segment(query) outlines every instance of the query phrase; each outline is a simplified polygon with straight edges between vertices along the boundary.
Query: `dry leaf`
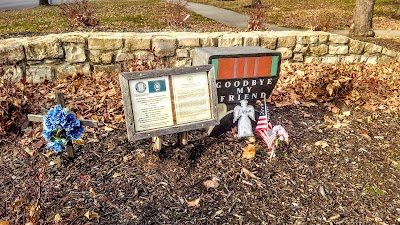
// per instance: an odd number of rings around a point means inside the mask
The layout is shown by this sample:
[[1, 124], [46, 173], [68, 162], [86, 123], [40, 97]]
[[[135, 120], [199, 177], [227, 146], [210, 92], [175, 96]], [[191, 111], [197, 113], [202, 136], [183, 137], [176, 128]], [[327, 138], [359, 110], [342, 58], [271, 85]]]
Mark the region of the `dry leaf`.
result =
[[50, 166], [55, 166], [57, 168], [61, 166], [61, 159], [58, 155], [58, 157], [50, 162]]
[[88, 211], [83, 215], [89, 220], [91, 220], [100, 218], [99, 214], [95, 212], [89, 211]]
[[88, 142], [92, 143], [96, 143], [100, 141], [99, 140], [95, 138], [88, 138]]
[[85, 143], [85, 141], [81, 139], [77, 140], [74, 140], [72, 141], [73, 145], [84, 145]]
[[249, 144], [249, 145], [244, 148], [243, 147], [242, 158], [248, 159], [251, 159], [255, 157], [256, 152], [255, 147], [253, 144]]
[[59, 223], [62, 219], [61, 215], [57, 213], [54, 217], [54, 221], [55, 223]]
[[334, 125], [333, 123], [333, 128], [337, 128], [338, 129], [342, 127], [347, 127], [349, 124], [346, 122], [345, 121], [341, 122], [338, 120], [337, 121]]
[[250, 143], [255, 143], [256, 140], [255, 137], [251, 137], [253, 136], [249, 137], [248, 136], [247, 141]]
[[256, 176], [251, 172], [247, 169], [243, 167], [241, 170], [245, 175], [251, 177], [249, 178], [258, 179], [260, 178]]
[[104, 129], [106, 132], [110, 132], [114, 130], [115, 129], [105, 126]]
[[7, 220], [0, 220], [0, 225], [9, 225], [9, 221]]
[[351, 111], [345, 111], [341, 114], [344, 116], [350, 116], [351, 115]]
[[325, 141], [322, 140], [320, 141], [315, 142], [315, 146], [320, 146], [318, 147], [325, 148], [329, 146], [329, 144]]
[[90, 187], [89, 191], [92, 195], [94, 199], [95, 198], [97, 194], [96, 193], [92, 187]]
[[122, 175], [121, 173], [114, 173], [114, 176], [113, 174], [112, 178], [116, 178]]
[[371, 138], [368, 133], [369, 132], [365, 130], [361, 130], [360, 129], [359, 134], [369, 140], [371, 140]]
[[187, 202], [187, 206], [190, 207], [198, 207], [201, 205], [199, 203], [201, 198], [200, 197], [196, 199], [191, 201], [185, 201]]
[[30, 147], [27, 147], [24, 149], [27, 154], [31, 156], [33, 156], [35, 152], [34, 150], [29, 148]]
[[216, 189], [219, 185], [219, 179], [215, 177], [212, 178], [212, 179], [204, 181], [203, 184], [207, 189], [212, 188]]

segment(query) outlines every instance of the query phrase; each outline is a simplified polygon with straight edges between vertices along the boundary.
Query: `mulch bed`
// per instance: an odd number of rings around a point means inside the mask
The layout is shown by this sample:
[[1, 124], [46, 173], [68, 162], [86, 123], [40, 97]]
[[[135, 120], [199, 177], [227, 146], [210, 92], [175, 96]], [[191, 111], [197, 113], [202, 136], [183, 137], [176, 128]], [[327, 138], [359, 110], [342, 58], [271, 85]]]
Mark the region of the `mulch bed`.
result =
[[[159, 152], [150, 151], [150, 140], [128, 143], [125, 126], [121, 124], [111, 132], [101, 132], [87, 133], [84, 145], [76, 145], [76, 159], [70, 160], [63, 154], [49, 154], [40, 141], [34, 142], [35, 150], [25, 152], [19, 136], [11, 136], [0, 144], [0, 190], [0, 220], [9, 220], [11, 224], [26, 224], [31, 214], [31, 224], [285, 224], [315, 224], [319, 223], [344, 224], [365, 223], [398, 224], [400, 216], [400, 152], [399, 113], [368, 112], [362, 109], [351, 109], [351, 115], [346, 117], [347, 125], [338, 129], [326, 124], [327, 118], [336, 119], [325, 107], [319, 105], [314, 107], [290, 106], [272, 109], [272, 122], [285, 126], [290, 136], [290, 144], [281, 147], [276, 157], [271, 162], [261, 139], [256, 140], [257, 156], [253, 159], [241, 159], [242, 148], [248, 145], [246, 140], [231, 139], [230, 133], [217, 137], [209, 137], [202, 131], [190, 131], [189, 145], [182, 149], [174, 146], [176, 135], [166, 136], [165, 148]], [[207, 188], [202, 184], [213, 177], [219, 178], [218, 188]], [[243, 172], [243, 167], [255, 174], [256, 179]], [[199, 199], [197, 206], [189, 206], [192, 201]], [[91, 214], [92, 221], [84, 216], [89, 210]], [[326, 141], [326, 145], [314, 145], [318, 141]], [[55, 222], [55, 215], [61, 216], [61, 221]]]

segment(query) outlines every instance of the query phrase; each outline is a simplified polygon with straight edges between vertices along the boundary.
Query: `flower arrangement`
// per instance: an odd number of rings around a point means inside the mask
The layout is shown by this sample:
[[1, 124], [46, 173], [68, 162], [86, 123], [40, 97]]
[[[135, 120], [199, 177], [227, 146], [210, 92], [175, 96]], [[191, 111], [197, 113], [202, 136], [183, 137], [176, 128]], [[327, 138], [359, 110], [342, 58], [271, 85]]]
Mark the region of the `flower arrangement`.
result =
[[66, 150], [66, 145], [73, 140], [81, 139], [83, 132], [85, 132], [85, 128], [81, 124], [74, 114], [67, 109], [63, 108], [59, 105], [56, 105], [55, 107], [48, 111], [47, 115], [44, 116], [43, 121], [43, 136], [47, 142], [47, 148], [51, 149], [58, 153]]

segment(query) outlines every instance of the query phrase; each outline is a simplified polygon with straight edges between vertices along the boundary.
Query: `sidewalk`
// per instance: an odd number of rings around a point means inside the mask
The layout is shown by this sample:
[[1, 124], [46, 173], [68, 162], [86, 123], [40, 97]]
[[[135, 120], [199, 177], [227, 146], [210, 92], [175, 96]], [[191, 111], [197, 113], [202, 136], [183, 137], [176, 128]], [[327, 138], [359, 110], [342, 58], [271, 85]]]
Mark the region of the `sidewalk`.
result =
[[[249, 17], [245, 15], [229, 10], [224, 9], [208, 5], [190, 2], [187, 2], [186, 7], [187, 9], [203, 16], [214, 20], [224, 24], [230, 26], [242, 29], [246, 29], [248, 24]], [[400, 37], [400, 30], [375, 30], [375, 37]], [[269, 31], [302, 31], [297, 29], [282, 27], [276, 25], [270, 24], [266, 24]], [[332, 33], [344, 35], [348, 35], [349, 30], [333, 30]]]

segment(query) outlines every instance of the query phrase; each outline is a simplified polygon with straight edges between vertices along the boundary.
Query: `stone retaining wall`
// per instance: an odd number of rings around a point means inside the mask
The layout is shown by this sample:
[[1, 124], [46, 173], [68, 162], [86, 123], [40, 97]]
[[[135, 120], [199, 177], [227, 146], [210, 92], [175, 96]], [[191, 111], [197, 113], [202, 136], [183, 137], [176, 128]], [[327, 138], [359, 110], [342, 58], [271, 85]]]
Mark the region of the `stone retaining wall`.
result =
[[252, 32], [232, 33], [228, 32], [212, 33], [167, 32], [161, 33], [73, 33], [57, 34], [35, 37], [13, 38], [0, 40], [0, 65], [5, 73], [12, 72], [14, 81], [26, 77], [27, 81], [36, 83], [57, 78], [63, 78], [77, 72], [88, 74], [95, 71], [121, 72], [121, 63], [136, 59], [145, 59], [149, 57], [153, 48], [156, 56], [162, 57], [169, 61], [175, 67], [190, 66], [192, 59], [192, 50], [197, 47], [216, 46], [222, 47], [235, 46], [260, 46], [281, 51], [283, 60], [294, 62], [317, 63], [341, 63], [364, 62], [371, 64], [382, 63], [394, 60], [400, 61], [400, 53], [382, 47], [374, 44], [357, 41], [344, 36], [322, 32], [291, 32]]

